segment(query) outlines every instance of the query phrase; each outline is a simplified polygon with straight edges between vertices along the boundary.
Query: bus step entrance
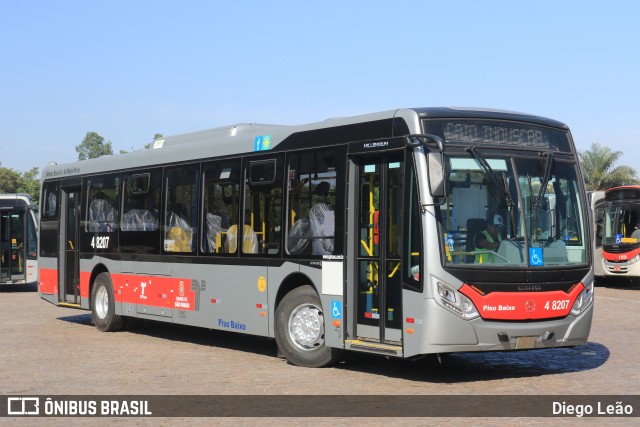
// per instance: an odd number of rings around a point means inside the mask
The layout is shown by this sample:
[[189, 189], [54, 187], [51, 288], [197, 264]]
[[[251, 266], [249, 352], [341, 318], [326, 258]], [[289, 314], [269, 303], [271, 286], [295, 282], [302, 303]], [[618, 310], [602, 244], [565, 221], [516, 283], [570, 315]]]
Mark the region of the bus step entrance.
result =
[[402, 346], [396, 345], [385, 344], [360, 340], [346, 340], [345, 343], [347, 344], [346, 348], [351, 349], [365, 351], [374, 353], [390, 355], [397, 356], [402, 356]]

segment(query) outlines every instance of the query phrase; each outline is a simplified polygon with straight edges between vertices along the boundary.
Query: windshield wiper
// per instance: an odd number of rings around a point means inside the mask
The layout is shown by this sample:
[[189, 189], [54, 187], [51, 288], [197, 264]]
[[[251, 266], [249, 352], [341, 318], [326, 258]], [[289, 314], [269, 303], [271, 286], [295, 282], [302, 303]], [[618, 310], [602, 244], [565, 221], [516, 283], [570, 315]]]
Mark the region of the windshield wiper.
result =
[[544, 172], [539, 191], [537, 196], [533, 196], [532, 176], [528, 176], [529, 193], [531, 194], [530, 202], [531, 216], [532, 222], [531, 226], [532, 234], [532, 240], [536, 235], [535, 230], [538, 226], [538, 211], [543, 203], [543, 197], [546, 192], [546, 188], [550, 180], [553, 157], [553, 152], [541, 153], [539, 155], [546, 158], [546, 162]]
[[515, 203], [508, 190], [507, 179], [503, 172], [501, 180], [483, 156], [477, 149], [477, 147], [467, 147], [465, 150], [474, 158], [483, 169], [494, 187], [498, 188], [502, 191], [502, 195], [505, 201], [511, 219], [512, 233], [515, 237], [516, 234], [515, 225], [515, 218], [514, 209]]
[[534, 202], [535, 203], [534, 207], [539, 208], [542, 204], [542, 199], [551, 176], [551, 170], [553, 159], [553, 152], [549, 152], [545, 153], [540, 153], [540, 157], [546, 157], [546, 162], [545, 166], [544, 175], [538, 195]]

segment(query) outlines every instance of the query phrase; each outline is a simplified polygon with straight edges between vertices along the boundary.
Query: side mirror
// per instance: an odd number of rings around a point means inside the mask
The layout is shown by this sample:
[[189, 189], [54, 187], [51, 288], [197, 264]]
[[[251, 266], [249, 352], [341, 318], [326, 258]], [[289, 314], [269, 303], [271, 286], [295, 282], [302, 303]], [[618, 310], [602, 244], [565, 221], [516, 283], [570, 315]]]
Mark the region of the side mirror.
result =
[[[407, 147], [416, 148], [422, 145], [428, 149], [427, 158], [429, 190], [432, 197], [444, 197], [447, 195], [444, 152], [444, 142], [440, 136], [428, 134], [412, 134], [405, 137], [405, 144]], [[434, 147], [437, 149], [437, 152], [432, 151]]]
[[446, 197], [446, 187], [444, 153], [435, 153], [431, 152], [427, 154], [427, 155], [429, 186], [429, 190], [432, 197]]

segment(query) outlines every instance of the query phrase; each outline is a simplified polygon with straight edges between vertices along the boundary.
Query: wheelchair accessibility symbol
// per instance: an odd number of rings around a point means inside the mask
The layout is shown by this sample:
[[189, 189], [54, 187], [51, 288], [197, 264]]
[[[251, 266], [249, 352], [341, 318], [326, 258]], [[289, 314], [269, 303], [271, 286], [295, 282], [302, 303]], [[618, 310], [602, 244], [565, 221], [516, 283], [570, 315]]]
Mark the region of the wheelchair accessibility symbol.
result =
[[531, 248], [529, 249], [530, 261], [530, 265], [533, 266], [544, 266], [543, 253], [542, 248]]
[[342, 302], [337, 300], [332, 300], [331, 303], [331, 308], [332, 318], [340, 319], [342, 316]]

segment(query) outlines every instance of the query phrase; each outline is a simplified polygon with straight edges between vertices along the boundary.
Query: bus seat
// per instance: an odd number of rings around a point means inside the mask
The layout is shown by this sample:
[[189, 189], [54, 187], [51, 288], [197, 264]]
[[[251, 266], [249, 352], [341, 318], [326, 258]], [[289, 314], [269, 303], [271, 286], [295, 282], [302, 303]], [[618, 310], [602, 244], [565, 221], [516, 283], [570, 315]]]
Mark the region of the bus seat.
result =
[[158, 227], [158, 220], [155, 214], [145, 209], [132, 209], [122, 215], [121, 229], [124, 231], [155, 231]]
[[89, 223], [88, 228], [90, 232], [103, 232], [114, 231], [116, 227], [115, 226], [116, 213], [109, 201], [104, 198], [95, 198], [91, 203], [89, 207]]
[[185, 229], [178, 227], [170, 227], [166, 234], [166, 252], [192, 252], [192, 237], [193, 235], [191, 229]]
[[169, 252], [193, 252], [193, 231], [188, 221], [183, 218], [179, 215], [171, 211], [169, 218], [168, 225], [169, 226], [165, 237], [165, 250]]
[[[466, 225], [466, 229], [465, 252], [473, 252], [476, 247], [474, 240], [477, 233], [487, 228], [487, 221], [483, 218], [469, 218]], [[472, 263], [475, 261], [475, 257], [472, 255], [467, 255], [466, 260], [467, 263]]]
[[300, 218], [294, 222], [293, 226], [289, 230], [287, 250], [292, 255], [298, 255], [303, 253], [309, 245], [311, 235], [310, 226], [310, 220], [307, 218]]
[[[243, 232], [243, 253], [250, 254], [257, 254], [259, 251], [259, 244], [257, 235], [250, 225], [244, 225]], [[227, 229], [227, 238], [225, 242], [225, 248], [227, 253], [235, 253], [237, 249], [237, 230], [238, 226], [234, 224]]]
[[222, 227], [222, 217], [211, 213], [207, 213], [206, 216], [207, 230], [207, 234], [208, 252], [213, 253], [218, 252], [217, 243], [217, 238], [219, 234], [226, 230]]
[[333, 254], [335, 238], [335, 220], [334, 211], [330, 209], [328, 205], [324, 203], [315, 203], [309, 211], [310, 217], [310, 224], [312, 239], [312, 255], [328, 255]]

